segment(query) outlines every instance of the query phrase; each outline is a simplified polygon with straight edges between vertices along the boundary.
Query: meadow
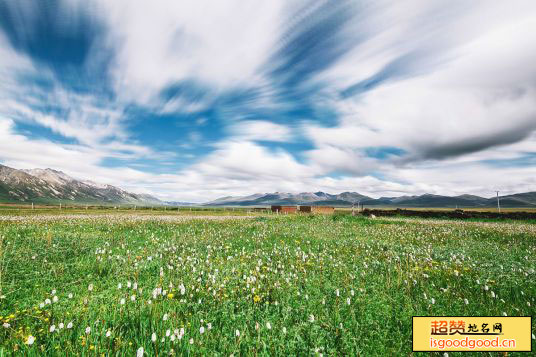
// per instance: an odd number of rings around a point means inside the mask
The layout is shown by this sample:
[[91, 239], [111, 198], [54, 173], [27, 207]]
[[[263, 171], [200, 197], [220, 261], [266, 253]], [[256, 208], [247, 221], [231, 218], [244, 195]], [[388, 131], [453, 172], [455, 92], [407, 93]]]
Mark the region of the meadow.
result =
[[[0, 355], [96, 355], [320, 355], [389, 356], [420, 355], [411, 351], [411, 315], [521, 316], [535, 315], [536, 293], [536, 224], [524, 222], [474, 222], [368, 218], [347, 216], [260, 216], [245, 218], [174, 220], [157, 216], [113, 215], [56, 218], [51, 214], [44, 219], [28, 216], [14, 221], [0, 220]], [[484, 356], [497, 353], [479, 353]]]

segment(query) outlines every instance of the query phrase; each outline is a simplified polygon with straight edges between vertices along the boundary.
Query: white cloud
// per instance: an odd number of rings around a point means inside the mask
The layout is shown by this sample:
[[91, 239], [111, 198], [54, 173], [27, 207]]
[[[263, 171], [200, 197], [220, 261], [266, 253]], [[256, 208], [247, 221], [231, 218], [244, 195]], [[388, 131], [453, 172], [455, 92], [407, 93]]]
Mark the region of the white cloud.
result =
[[247, 121], [240, 121], [230, 127], [229, 131], [237, 140], [260, 140], [282, 142], [293, 140], [292, 129], [286, 126], [263, 120], [249, 120]]
[[[14, 134], [16, 122], [36, 125], [49, 129], [54, 133], [69, 139], [74, 139], [79, 143], [78, 147], [83, 151], [95, 155], [91, 162], [98, 162], [106, 157], [123, 158], [168, 157], [171, 153], [156, 153], [149, 148], [132, 141], [124, 128], [125, 120], [122, 110], [124, 104], [104, 99], [97, 93], [78, 93], [65, 87], [48, 68], [34, 64], [29, 56], [18, 52], [10, 45], [0, 30], [0, 73], [3, 79], [0, 83], [0, 116], [5, 134], [10, 133], [12, 139], [18, 142], [29, 142], [26, 136]], [[63, 149], [67, 146], [57, 145], [57, 151], [52, 157], [61, 163], [65, 159], [70, 160], [72, 151]], [[18, 149], [24, 155], [23, 145], [7, 146], [1, 158], [16, 157]], [[31, 81], [32, 80], [48, 82], [51, 86], [43, 87]], [[52, 151], [55, 144], [44, 139], [46, 148]], [[51, 107], [60, 111], [48, 111]], [[28, 81], [21, 81], [21, 77]], [[6, 139], [6, 143], [13, 142]]]
[[109, 25], [108, 46], [115, 48], [117, 52], [112, 74], [116, 82], [117, 94], [140, 103], [148, 103], [164, 87], [178, 81], [194, 78], [220, 88], [232, 87], [240, 83], [247, 83], [258, 78], [258, 68], [265, 60], [278, 35], [279, 17], [283, 1], [264, 1], [252, 3], [237, 0], [222, 2], [204, 1], [187, 2], [175, 1], [159, 1], [150, 4], [144, 1], [104, 1], [102, 14]]
[[323, 145], [307, 152], [307, 157], [312, 166], [317, 168], [317, 171], [326, 174], [333, 172], [342, 171], [347, 174], [352, 174], [358, 176], [365, 176], [375, 169], [379, 168], [379, 165], [377, 161], [367, 157], [362, 153], [351, 148], [331, 145]]
[[[435, 15], [427, 22], [413, 23], [413, 16], [402, 15], [393, 27], [381, 25], [382, 30], [370, 31], [379, 35], [372, 37], [326, 74], [326, 78], [332, 76], [337, 84], [338, 73], [350, 73], [351, 64], [357, 68], [357, 75], [346, 77], [359, 81], [373, 76], [382, 67], [373, 65], [374, 61], [385, 65], [387, 59], [393, 59], [423, 45], [424, 56], [405, 59], [396, 70], [401, 73], [387, 73], [377, 87], [350, 98], [338, 101], [337, 105], [342, 116], [339, 126], [327, 129], [317, 125], [307, 125], [304, 129], [320, 150], [350, 150], [372, 146], [396, 146], [409, 152], [412, 160], [443, 159], [457, 160], [465, 155], [483, 151], [491, 155], [490, 148], [523, 142], [536, 128], [536, 68], [531, 64], [536, 62], [536, 45], [527, 34], [536, 32], [536, 21], [530, 15], [535, 8], [534, 3], [520, 2], [514, 7], [498, 4], [472, 7], [467, 13], [450, 10], [450, 14]], [[421, 30], [435, 20], [445, 20], [426, 32]], [[415, 65], [412, 61], [426, 69], [415, 73]], [[493, 156], [480, 155], [480, 159], [493, 159]], [[431, 41], [436, 41], [443, 46], [431, 46]], [[464, 5], [457, 10], [466, 10]], [[358, 65], [364, 61], [365, 67]], [[362, 160], [356, 155], [356, 161]]]
[[219, 144], [218, 150], [211, 154], [198, 164], [192, 166], [189, 170], [197, 172], [203, 175], [225, 179], [250, 180], [255, 180], [260, 177], [268, 177], [274, 180], [299, 180], [304, 177], [314, 174], [313, 169], [306, 165], [298, 163], [291, 155], [284, 151], [278, 150], [272, 152], [262, 146], [246, 141], [230, 141]]

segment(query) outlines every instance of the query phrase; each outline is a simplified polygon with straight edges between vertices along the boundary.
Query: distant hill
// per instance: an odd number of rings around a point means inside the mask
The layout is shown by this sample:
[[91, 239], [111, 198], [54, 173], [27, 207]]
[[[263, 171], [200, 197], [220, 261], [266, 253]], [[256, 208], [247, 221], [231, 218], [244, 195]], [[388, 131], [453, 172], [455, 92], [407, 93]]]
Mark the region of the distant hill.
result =
[[402, 199], [394, 198], [391, 204], [404, 206], [419, 207], [457, 207], [455, 206], [464, 207], [485, 207], [489, 202], [484, 198], [475, 199], [458, 196], [453, 197], [429, 194], [424, 194], [419, 196], [409, 197]]
[[[517, 207], [536, 206], [536, 192], [527, 192], [525, 193], [521, 193], [504, 196], [500, 197], [501, 206], [508, 207]], [[494, 201], [495, 206], [496, 204], [496, 199], [491, 197], [490, 201]]]
[[372, 198], [353, 192], [345, 192], [340, 194], [334, 195], [321, 192], [307, 192], [295, 194], [276, 192], [274, 193], [256, 194], [248, 196], [238, 197], [228, 196], [203, 204], [210, 206], [223, 206], [227, 205], [248, 206], [260, 206], [285, 204], [302, 205], [336, 205], [340, 206], [349, 205], [360, 200], [370, 199]]
[[84, 204], [136, 204], [140, 205], [157, 204], [163, 204], [160, 200], [150, 195], [131, 193], [111, 185], [100, 184], [89, 181], [83, 181], [75, 179], [60, 171], [49, 169], [42, 169], [20, 170], [0, 165], [0, 202], [14, 202], [57, 203], [64, 202]]
[[[387, 197], [381, 197], [376, 199], [354, 192], [345, 192], [338, 194], [330, 194], [322, 192], [287, 193], [275, 192], [238, 197], [230, 196], [225, 197], [203, 204], [209, 206], [257, 206], [280, 205], [326, 205], [343, 207], [359, 203], [366, 206], [416, 207], [475, 208], [495, 207], [497, 204], [496, 197], [486, 198], [478, 196], [466, 194], [457, 196], [448, 196], [428, 194], [413, 196]], [[500, 197], [501, 207], [536, 207], [536, 192], [527, 192]]]

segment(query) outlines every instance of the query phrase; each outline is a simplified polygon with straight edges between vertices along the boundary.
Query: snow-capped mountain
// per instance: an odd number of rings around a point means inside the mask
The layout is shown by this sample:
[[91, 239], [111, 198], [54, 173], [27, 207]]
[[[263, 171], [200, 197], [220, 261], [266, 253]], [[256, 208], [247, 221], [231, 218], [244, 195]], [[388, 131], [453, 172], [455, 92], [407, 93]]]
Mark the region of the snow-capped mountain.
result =
[[206, 205], [236, 205], [251, 206], [260, 205], [283, 204], [322, 205], [349, 205], [365, 200], [371, 200], [371, 198], [360, 194], [356, 192], [346, 192], [338, 194], [330, 194], [323, 192], [306, 192], [294, 194], [290, 193], [275, 192], [273, 193], [256, 194], [242, 197], [236, 197], [228, 196], [206, 203]]
[[132, 193], [111, 185], [95, 183], [91, 181], [78, 180], [60, 171], [48, 168], [44, 169], [17, 170], [0, 164], [0, 200], [10, 202], [34, 202], [38, 203], [59, 202], [88, 203], [106, 203], [129, 204], [163, 204], [159, 199], [149, 195]]

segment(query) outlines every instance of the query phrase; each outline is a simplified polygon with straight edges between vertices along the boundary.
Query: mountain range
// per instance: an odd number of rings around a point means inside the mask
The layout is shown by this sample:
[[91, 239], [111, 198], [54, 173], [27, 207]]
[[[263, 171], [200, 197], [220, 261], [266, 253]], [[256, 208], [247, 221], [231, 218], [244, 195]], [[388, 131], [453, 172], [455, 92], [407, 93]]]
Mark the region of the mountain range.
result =
[[[486, 198], [478, 196], [465, 194], [457, 196], [448, 196], [428, 194], [413, 196], [387, 197], [373, 198], [354, 192], [345, 192], [338, 194], [330, 194], [323, 192], [309, 192], [296, 194], [276, 192], [274, 193], [256, 194], [248, 196], [236, 197], [231, 196], [223, 197], [205, 204], [208, 206], [256, 206], [279, 205], [320, 205], [343, 206], [351, 206], [358, 203], [365, 206], [386, 206], [409, 207], [449, 207], [453, 208], [457, 207], [461, 208], [468, 207], [495, 207], [497, 204], [497, 197]], [[536, 192], [529, 192], [503, 196], [499, 196], [501, 207], [536, 207]]]
[[40, 169], [20, 170], [0, 165], [0, 202], [68, 203], [89, 204], [126, 204], [149, 205], [160, 205], [164, 203], [151, 195], [130, 193], [115, 186], [95, 183], [91, 181], [83, 181], [73, 178], [62, 172], [48, 168]]
[[[164, 205], [171, 206], [258, 206], [281, 205], [314, 205], [351, 206], [358, 203], [365, 206], [416, 207], [446, 207], [450, 208], [481, 207], [494, 207], [498, 204], [496, 197], [487, 198], [468, 194], [453, 196], [448, 196], [429, 194], [407, 196], [374, 198], [354, 192], [345, 192], [337, 194], [332, 194], [320, 192], [285, 193], [281, 192], [267, 193], [259, 193], [247, 196], [227, 196], [202, 204], [174, 201], [162, 201], [151, 195], [132, 193], [111, 185], [101, 184], [86, 180], [78, 180], [60, 171], [48, 168], [40, 169], [20, 170], [0, 165], [0, 202], [51, 203], [104, 204]], [[531, 207], [536, 208], [536, 192], [525, 192], [500, 197], [501, 207]]]

